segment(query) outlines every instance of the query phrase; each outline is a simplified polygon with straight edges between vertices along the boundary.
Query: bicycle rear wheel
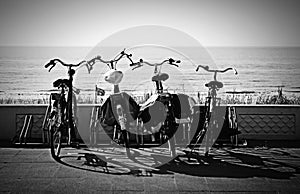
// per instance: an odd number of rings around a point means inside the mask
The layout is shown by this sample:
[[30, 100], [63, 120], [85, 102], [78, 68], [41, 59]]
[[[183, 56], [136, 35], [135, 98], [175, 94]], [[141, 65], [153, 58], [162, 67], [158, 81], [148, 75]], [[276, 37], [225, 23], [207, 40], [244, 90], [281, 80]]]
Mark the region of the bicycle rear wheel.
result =
[[55, 125], [51, 125], [50, 123], [49, 127], [50, 135], [50, 144], [51, 154], [54, 159], [58, 159], [60, 154], [62, 143], [62, 133], [60, 129], [59, 131], [57, 126], [56, 128]]

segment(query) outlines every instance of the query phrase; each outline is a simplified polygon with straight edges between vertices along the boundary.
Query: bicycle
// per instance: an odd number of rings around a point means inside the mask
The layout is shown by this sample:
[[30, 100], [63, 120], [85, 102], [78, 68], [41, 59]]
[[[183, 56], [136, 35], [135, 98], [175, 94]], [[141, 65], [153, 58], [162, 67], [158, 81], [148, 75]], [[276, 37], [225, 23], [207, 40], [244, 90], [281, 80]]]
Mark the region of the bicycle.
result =
[[[77, 129], [75, 124], [76, 120], [76, 98], [74, 93], [79, 92], [79, 90], [73, 90], [73, 77], [75, 73], [74, 67], [77, 67], [85, 63], [85, 61], [81, 61], [80, 63], [76, 64], [68, 64], [59, 59], [51, 59], [45, 66], [45, 68], [49, 68], [49, 72], [58, 64], [59, 64], [68, 68], [68, 79], [58, 79], [53, 82], [53, 87], [60, 89], [60, 93], [50, 93], [49, 105], [46, 112], [47, 123], [46, 125], [50, 134], [50, 146], [51, 154], [54, 159], [58, 159], [62, 148], [63, 139], [66, 138], [66, 144], [71, 146], [74, 144], [79, 145], [75, 141], [76, 135], [75, 133]], [[66, 89], [68, 91], [66, 100]], [[52, 100], [54, 101], [52, 105]]]
[[[178, 65], [181, 61], [170, 58], [158, 63], [151, 63], [144, 60], [140, 59], [138, 63], [131, 64], [133, 67], [132, 71], [143, 66], [143, 64], [154, 67], [153, 75], [151, 81], [155, 82], [155, 95], [151, 96], [140, 108], [139, 119], [139, 127], [144, 128], [152, 134], [152, 139], [155, 140], [154, 136], [155, 132], [160, 134], [160, 145], [168, 141], [170, 151], [172, 156], [176, 155], [174, 138], [172, 137], [177, 129], [179, 124], [175, 122], [177, 118], [181, 116], [175, 111], [175, 107], [176, 95], [165, 92], [163, 86], [162, 82], [168, 80], [169, 76], [167, 73], [162, 73], [161, 69], [164, 63], [178, 67]], [[160, 69], [157, 68], [160, 67]]]
[[[129, 145], [129, 137], [128, 132], [129, 126], [129, 122], [136, 119], [137, 112], [139, 111], [139, 107], [135, 102], [129, 95], [124, 92], [120, 92], [119, 83], [122, 81], [123, 75], [122, 71], [117, 70], [117, 65], [120, 60], [125, 57], [129, 60], [131, 64], [134, 64], [131, 58], [132, 56], [131, 54], [127, 54], [124, 48], [114, 59], [110, 60], [104, 60], [101, 56], [97, 56], [87, 62], [87, 65], [90, 72], [93, 68], [94, 64], [98, 62], [105, 63], [109, 67], [109, 71], [104, 74], [104, 80], [109, 83], [113, 85], [113, 92], [107, 100], [103, 104], [101, 107], [95, 108], [92, 112], [91, 125], [91, 140], [95, 138], [93, 133], [95, 133], [95, 123], [97, 119], [95, 119], [96, 112], [100, 112], [100, 123], [103, 128], [110, 137], [110, 138], [120, 145], [123, 141], [125, 145], [127, 156], [130, 156]], [[91, 144], [95, 144], [93, 141]]]
[[[196, 72], [201, 68], [208, 72], [214, 73], [214, 80], [207, 83], [205, 85], [208, 89], [208, 95], [205, 100], [204, 109], [205, 110], [204, 117], [204, 122], [201, 130], [195, 136], [196, 141], [195, 142], [193, 146], [190, 144], [189, 148], [191, 148], [190, 152], [194, 151], [195, 147], [197, 146], [199, 142], [202, 142], [207, 132], [211, 119], [212, 118], [214, 119], [215, 114], [216, 110], [217, 107], [220, 106], [221, 98], [217, 98], [217, 91], [222, 88], [223, 88], [223, 83], [217, 80], [217, 73], [224, 73], [230, 70], [233, 70], [235, 75], [237, 75], [238, 74], [235, 68], [227, 68], [223, 70], [213, 70], [209, 69], [209, 66], [206, 66], [198, 65], [196, 69]], [[205, 150], [205, 155], [207, 156], [209, 151], [210, 150]]]

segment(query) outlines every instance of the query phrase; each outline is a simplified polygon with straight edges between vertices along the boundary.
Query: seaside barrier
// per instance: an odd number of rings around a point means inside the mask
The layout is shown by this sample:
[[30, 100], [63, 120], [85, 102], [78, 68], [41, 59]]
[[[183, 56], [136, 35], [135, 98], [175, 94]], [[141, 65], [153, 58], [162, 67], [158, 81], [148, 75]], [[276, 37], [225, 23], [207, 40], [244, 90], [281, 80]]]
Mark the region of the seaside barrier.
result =
[[[236, 110], [239, 128], [241, 132], [238, 136], [239, 139], [244, 140], [253, 140], [270, 141], [274, 140], [285, 141], [300, 141], [300, 105], [230, 105], [236, 107]], [[47, 105], [33, 104], [4, 104], [0, 106], [0, 141], [8, 142], [12, 140], [18, 130], [22, 129], [26, 115], [32, 115], [32, 124], [30, 134], [32, 139], [42, 139], [42, 125]], [[78, 128], [82, 139], [85, 141], [89, 141], [90, 135], [89, 124], [93, 105], [80, 104], [78, 107], [78, 115], [80, 119]]]

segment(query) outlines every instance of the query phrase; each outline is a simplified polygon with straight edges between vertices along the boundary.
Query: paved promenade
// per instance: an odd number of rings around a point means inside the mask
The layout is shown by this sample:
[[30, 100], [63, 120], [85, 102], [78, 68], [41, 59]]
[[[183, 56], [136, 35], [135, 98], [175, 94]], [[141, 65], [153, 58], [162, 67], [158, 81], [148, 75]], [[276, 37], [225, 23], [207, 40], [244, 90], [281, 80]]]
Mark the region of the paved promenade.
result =
[[[121, 150], [107, 148], [95, 149], [82, 149], [64, 148], [61, 159], [56, 161], [51, 158], [49, 149], [41, 148], [0, 148], [0, 193], [7, 193], [227, 193], [231, 192], [240, 193], [300, 193], [300, 148], [271, 148], [259, 147], [257, 148], [221, 148], [212, 150], [209, 157], [200, 156], [196, 154], [187, 156], [183, 155], [157, 168], [149, 167], [158, 161], [150, 157], [154, 154], [159, 155], [157, 150], [145, 149], [141, 151], [134, 150], [133, 158], [127, 158]], [[106, 169], [101, 163], [89, 163], [86, 156], [96, 156], [108, 161]], [[148, 157], [140, 157], [144, 153]]]

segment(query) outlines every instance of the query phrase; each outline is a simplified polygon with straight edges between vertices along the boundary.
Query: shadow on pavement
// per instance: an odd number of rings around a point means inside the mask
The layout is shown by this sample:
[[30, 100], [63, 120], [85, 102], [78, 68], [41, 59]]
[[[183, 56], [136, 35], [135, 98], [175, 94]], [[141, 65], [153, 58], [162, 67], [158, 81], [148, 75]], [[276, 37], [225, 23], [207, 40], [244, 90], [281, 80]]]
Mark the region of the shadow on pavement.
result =
[[293, 157], [298, 158], [297, 156], [292, 156], [286, 153], [289, 157], [282, 158], [282, 157], [277, 158], [277, 159], [269, 155], [264, 156], [253, 153], [242, 153], [239, 151], [225, 150], [226, 155], [222, 154], [222, 156], [215, 155], [207, 156], [202, 156], [200, 155], [187, 153], [183, 156], [179, 156], [174, 160], [160, 167], [160, 169], [167, 171], [171, 171], [177, 173], [188, 175], [204, 177], [215, 177], [238, 178], [263, 177], [267, 178], [280, 179], [288, 179], [294, 176], [300, 172], [298, 167], [293, 164], [289, 164], [289, 158]]
[[123, 175], [146, 176], [153, 176], [153, 174], [174, 174], [169, 172], [152, 167], [154, 165], [159, 165], [157, 161], [165, 161], [169, 159], [163, 155], [154, 155], [152, 152], [152, 157], [145, 157], [137, 152], [132, 153], [131, 157], [127, 157], [123, 152], [121, 152], [97, 151], [86, 149], [82, 149], [81, 152], [75, 152], [63, 155], [58, 158], [54, 158], [57, 162], [63, 165], [77, 169], [82, 170], [106, 174], [117, 175]]
[[215, 177], [238, 178], [262, 177], [276, 179], [288, 179], [299, 173], [299, 168], [296, 163], [299, 163], [299, 157], [278, 149], [277, 150], [233, 149], [221, 149], [213, 150], [209, 156], [205, 156], [195, 153], [183, 152], [185, 153], [165, 163], [160, 162], [170, 159], [167, 155], [150, 152], [144, 152], [135, 151], [129, 158], [123, 152], [99, 151], [93, 151], [86, 149], [82, 152], [64, 155], [55, 160], [66, 166], [77, 169], [100, 173], [116, 175], [153, 176], [153, 174], [169, 175], [176, 173], [187, 175], [202, 177]]

